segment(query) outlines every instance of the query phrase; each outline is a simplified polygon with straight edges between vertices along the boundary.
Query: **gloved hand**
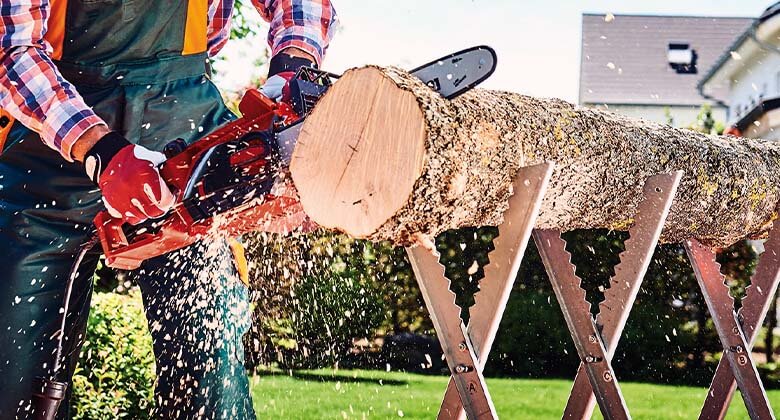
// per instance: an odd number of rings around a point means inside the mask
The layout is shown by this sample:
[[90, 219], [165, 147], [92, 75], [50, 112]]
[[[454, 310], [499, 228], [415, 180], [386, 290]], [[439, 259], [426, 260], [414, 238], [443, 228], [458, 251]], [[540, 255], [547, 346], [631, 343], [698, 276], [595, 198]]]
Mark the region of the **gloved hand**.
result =
[[121, 135], [114, 131], [102, 137], [87, 153], [84, 162], [86, 173], [101, 189], [105, 206], [112, 217], [119, 218], [130, 224], [136, 225], [150, 218], [157, 218], [168, 212], [175, 203], [175, 197], [161, 177], [157, 167], [165, 161], [165, 155], [159, 152], [151, 151], [141, 146], [132, 144]]
[[261, 93], [270, 99], [274, 100], [276, 102], [288, 102], [291, 96], [290, 93], [289, 82], [295, 77], [296, 73], [291, 71], [279, 73], [268, 78], [261, 89]]
[[302, 67], [312, 67], [316, 68], [316, 63], [306, 58], [298, 56], [293, 56], [286, 53], [287, 50], [280, 52], [272, 58], [269, 67], [268, 79], [261, 89], [261, 91], [265, 96], [278, 102], [285, 100], [285, 94], [289, 99], [289, 81], [294, 78], [298, 70]]

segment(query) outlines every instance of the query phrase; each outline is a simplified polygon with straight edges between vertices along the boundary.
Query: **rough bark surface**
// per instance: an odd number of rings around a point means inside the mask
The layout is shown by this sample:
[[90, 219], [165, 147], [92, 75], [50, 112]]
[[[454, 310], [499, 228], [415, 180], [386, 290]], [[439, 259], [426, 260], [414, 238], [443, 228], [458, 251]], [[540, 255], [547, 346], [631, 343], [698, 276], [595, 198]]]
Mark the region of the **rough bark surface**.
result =
[[[543, 203], [537, 227], [565, 230], [603, 228], [626, 230], [632, 223], [646, 177], [659, 173], [683, 169], [685, 173], [662, 236], [663, 242], [677, 242], [692, 237], [714, 246], [723, 246], [766, 231], [775, 215], [775, 208], [780, 196], [780, 144], [767, 141], [711, 136], [596, 110], [580, 108], [558, 99], [539, 99], [512, 93], [475, 89], [452, 101], [445, 100], [407, 72], [396, 68], [382, 68], [370, 66], [350, 72], [380, 71], [402, 91], [412, 92], [421, 110], [425, 127], [425, 154], [422, 174], [416, 181], [405, 205], [366, 237], [372, 240], [389, 240], [398, 244], [408, 244], [421, 235], [431, 237], [450, 228], [499, 224], [510, 193], [510, 184], [519, 167], [532, 165], [548, 160], [555, 162], [556, 167]], [[328, 227], [350, 233], [350, 222]], [[306, 154], [305, 144], [296, 148], [296, 154]], [[317, 132], [315, 127], [304, 127], [304, 131]], [[293, 178], [297, 185], [296, 169], [293, 163]], [[340, 89], [338, 81], [330, 90]]]

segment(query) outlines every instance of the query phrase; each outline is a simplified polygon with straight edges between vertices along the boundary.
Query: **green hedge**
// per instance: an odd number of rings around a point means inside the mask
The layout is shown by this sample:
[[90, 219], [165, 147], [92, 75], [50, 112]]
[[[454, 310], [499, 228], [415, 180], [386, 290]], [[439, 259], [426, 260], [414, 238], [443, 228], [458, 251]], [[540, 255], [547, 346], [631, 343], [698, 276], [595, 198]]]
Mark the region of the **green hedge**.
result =
[[71, 409], [74, 419], [109, 419], [118, 418], [143, 419], [150, 418], [151, 405], [153, 401], [153, 389], [155, 377], [151, 335], [149, 335], [140, 295], [137, 291], [126, 295], [111, 293], [95, 293], [92, 300], [92, 306], [88, 324], [87, 337], [82, 349], [73, 382], [73, 396]]

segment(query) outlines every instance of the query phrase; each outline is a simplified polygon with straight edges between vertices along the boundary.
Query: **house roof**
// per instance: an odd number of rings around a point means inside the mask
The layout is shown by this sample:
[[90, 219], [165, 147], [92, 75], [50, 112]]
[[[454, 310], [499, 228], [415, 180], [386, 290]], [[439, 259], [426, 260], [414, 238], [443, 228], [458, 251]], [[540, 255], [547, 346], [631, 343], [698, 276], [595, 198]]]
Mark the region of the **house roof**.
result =
[[763, 22], [779, 14], [780, 14], [780, 1], [778, 1], [766, 9], [759, 18], [759, 22]]
[[[709, 69], [728, 45], [732, 44], [755, 20], [751, 18], [679, 16], [617, 15], [612, 19], [606, 19], [604, 14], [584, 14], [582, 24], [582, 50], [580, 76], [580, 103], [638, 105], [677, 105], [696, 106], [706, 102], [696, 88], [702, 73]], [[679, 74], [669, 65], [667, 55], [670, 42], [688, 44], [696, 53], [698, 74]]]

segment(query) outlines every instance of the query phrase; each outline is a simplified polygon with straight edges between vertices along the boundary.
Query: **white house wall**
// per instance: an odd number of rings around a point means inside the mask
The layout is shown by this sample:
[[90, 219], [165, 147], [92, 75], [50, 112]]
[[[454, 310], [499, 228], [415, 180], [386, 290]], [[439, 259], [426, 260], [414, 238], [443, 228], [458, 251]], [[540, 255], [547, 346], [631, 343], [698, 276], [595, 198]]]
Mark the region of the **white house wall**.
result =
[[[666, 106], [630, 105], [588, 105], [596, 108], [613, 112], [630, 117], [648, 120], [664, 124], [667, 123], [666, 109], [668, 109], [674, 121], [674, 126], [679, 127], [687, 127], [695, 122], [701, 109], [697, 106], [676, 106], [670, 107]], [[724, 123], [727, 121], [726, 109], [721, 107], [713, 106], [713, 116], [716, 121]]]
[[744, 61], [743, 70], [732, 77], [728, 102], [730, 106], [730, 122], [737, 121], [756, 106], [763, 99], [768, 99], [780, 97], [780, 54], [774, 53], [768, 54], [764, 53]]

